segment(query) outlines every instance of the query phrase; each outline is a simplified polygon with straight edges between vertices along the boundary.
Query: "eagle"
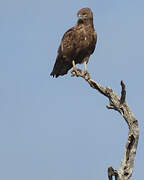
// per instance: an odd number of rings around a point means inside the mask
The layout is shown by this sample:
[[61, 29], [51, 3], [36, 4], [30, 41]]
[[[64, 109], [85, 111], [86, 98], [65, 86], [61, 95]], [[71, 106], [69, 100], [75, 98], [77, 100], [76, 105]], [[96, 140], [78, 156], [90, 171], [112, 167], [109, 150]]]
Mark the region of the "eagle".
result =
[[77, 13], [78, 20], [77, 21], [76, 25], [71, 28], [67, 31], [64, 34], [61, 41], [58, 51], [55, 64], [54, 65], [53, 69], [50, 75], [57, 78], [59, 76], [65, 75], [73, 66], [73, 71], [76, 70], [76, 64], [84, 64], [84, 73], [87, 73], [87, 64], [89, 60], [90, 55], [94, 52], [97, 40], [97, 34], [95, 31], [93, 23], [93, 13], [90, 8], [81, 8]]

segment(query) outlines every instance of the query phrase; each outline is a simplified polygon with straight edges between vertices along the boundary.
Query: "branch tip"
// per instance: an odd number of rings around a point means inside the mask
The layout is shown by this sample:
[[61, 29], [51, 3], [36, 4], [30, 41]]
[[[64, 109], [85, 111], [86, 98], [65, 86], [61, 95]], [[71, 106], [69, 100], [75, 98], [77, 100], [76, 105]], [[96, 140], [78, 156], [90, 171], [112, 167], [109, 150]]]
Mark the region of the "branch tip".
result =
[[112, 176], [115, 176], [115, 179], [117, 179], [118, 174], [117, 170], [115, 170], [111, 167], [109, 167], [108, 170], [108, 176], [109, 180], [112, 180]]
[[121, 86], [122, 88], [121, 93], [120, 104], [123, 104], [125, 102], [126, 96], [126, 91], [124, 82], [121, 80]]

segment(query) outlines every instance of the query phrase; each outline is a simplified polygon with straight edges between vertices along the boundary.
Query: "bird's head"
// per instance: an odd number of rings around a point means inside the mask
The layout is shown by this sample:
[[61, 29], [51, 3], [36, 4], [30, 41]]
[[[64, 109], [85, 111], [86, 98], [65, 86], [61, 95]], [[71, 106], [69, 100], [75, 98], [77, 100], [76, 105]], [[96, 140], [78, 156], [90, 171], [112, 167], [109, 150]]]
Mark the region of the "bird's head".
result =
[[90, 8], [83, 8], [79, 10], [77, 14], [78, 19], [78, 23], [83, 23], [87, 21], [92, 21], [93, 19], [93, 14]]

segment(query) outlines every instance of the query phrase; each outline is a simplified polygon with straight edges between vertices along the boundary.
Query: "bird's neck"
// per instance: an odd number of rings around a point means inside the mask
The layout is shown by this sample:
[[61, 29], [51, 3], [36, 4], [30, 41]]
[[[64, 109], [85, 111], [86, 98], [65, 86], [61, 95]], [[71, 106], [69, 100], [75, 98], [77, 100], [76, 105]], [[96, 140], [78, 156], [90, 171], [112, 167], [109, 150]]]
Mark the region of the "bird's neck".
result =
[[79, 20], [77, 22], [78, 27], [80, 25], [90, 25], [94, 30], [93, 19], [89, 20], [85, 20], [87, 21]]

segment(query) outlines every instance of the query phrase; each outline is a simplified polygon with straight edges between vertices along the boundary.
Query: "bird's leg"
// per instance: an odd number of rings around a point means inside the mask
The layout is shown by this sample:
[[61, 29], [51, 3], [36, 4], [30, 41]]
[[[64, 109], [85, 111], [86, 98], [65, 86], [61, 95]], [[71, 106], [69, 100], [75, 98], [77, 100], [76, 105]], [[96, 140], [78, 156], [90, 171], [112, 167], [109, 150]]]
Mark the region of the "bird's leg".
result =
[[74, 59], [72, 62], [73, 68], [71, 72], [73, 77], [74, 76], [77, 74], [77, 70]]
[[76, 71], [76, 67], [74, 59], [72, 62], [73, 67], [73, 71]]
[[86, 75], [89, 80], [90, 78], [90, 76], [87, 70], [87, 63], [88, 62], [84, 61], [84, 74], [86, 78]]
[[77, 75], [80, 73], [82, 73], [82, 70], [77, 68], [76, 67], [74, 59], [72, 62], [73, 68], [71, 74], [72, 72], [72, 76]]
[[88, 73], [87, 68], [87, 64], [85, 60], [84, 63], [84, 74], [87, 74]]

